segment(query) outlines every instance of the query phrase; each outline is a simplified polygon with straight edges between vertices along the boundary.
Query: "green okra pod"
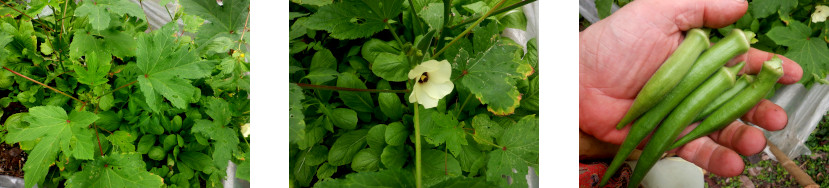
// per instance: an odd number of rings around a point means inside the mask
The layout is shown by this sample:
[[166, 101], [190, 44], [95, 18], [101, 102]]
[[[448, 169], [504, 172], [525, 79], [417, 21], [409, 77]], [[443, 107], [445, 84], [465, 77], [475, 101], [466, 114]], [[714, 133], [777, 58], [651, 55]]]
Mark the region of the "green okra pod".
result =
[[662, 153], [666, 152], [685, 127], [689, 125], [708, 104], [725, 91], [734, 86], [738, 72], [742, 69], [745, 64], [744, 62], [731, 67], [723, 67], [697, 88], [676, 107], [657, 129], [645, 147], [637, 163], [627, 187], [637, 187], [639, 183], [658, 160]]
[[697, 117], [693, 122], [696, 122], [702, 120], [709, 115], [715, 110], [730, 99], [752, 83], [753, 83], [756, 78], [752, 75], [742, 75], [737, 81], [735, 85], [730, 89], [724, 92], [719, 96], [704, 109]]
[[719, 68], [723, 67], [729, 60], [740, 54], [747, 52], [750, 47], [748, 40], [740, 29], [735, 29], [724, 38], [704, 52], [696, 61], [689, 72], [682, 79], [673, 90], [672, 90], [655, 106], [635, 121], [613, 160], [601, 181], [600, 185], [604, 185], [617, 170], [628, 156], [636, 147], [682, 100]]
[[738, 118], [746, 113], [763, 99], [769, 91], [774, 88], [775, 83], [783, 76], [782, 60], [774, 56], [771, 60], [764, 62], [763, 66], [760, 72], [757, 76], [757, 80], [720, 107], [699, 124], [696, 128], [683, 137], [671, 146], [672, 149], [683, 145], [691, 141], [700, 137], [705, 136], [720, 129], [725, 127]]
[[671, 90], [676, 86], [703, 51], [709, 47], [710, 43], [708, 39], [708, 32], [701, 29], [696, 28], [690, 30], [686, 33], [686, 37], [678, 47], [651, 77], [636, 96], [633, 103], [621, 121], [617, 125], [617, 129], [620, 129], [629, 123], [634, 119], [638, 117], [657, 104]]

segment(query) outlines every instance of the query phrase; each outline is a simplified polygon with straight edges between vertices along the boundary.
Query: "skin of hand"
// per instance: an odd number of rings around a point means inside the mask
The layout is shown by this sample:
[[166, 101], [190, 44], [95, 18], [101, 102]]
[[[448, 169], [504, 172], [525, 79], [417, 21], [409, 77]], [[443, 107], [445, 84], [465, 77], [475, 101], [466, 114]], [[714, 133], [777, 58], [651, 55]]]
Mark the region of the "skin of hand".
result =
[[[748, 3], [742, 0], [638, 0], [627, 5], [610, 16], [590, 26], [579, 34], [579, 124], [581, 131], [605, 142], [621, 145], [630, 129], [629, 125], [621, 130], [615, 129], [615, 124], [619, 122], [632, 104], [637, 94], [650, 77], [678, 46], [684, 37], [683, 31], [698, 27], [720, 28], [735, 22], [747, 11]], [[669, 152], [675, 152], [681, 157], [717, 175], [729, 177], [741, 174], [744, 168], [744, 163], [739, 155], [752, 155], [762, 151], [766, 144], [762, 131], [737, 121], [708, 136], [697, 139]], [[782, 108], [765, 99], [740, 118], [770, 131], [781, 130], [787, 123], [787, 116]], [[740, 72], [754, 74], [760, 71], [761, 64], [775, 55], [752, 48], [747, 53], [730, 60], [729, 66], [745, 60], [748, 65]], [[783, 61], [784, 75], [778, 82], [784, 84], [793, 84], [800, 80], [803, 73], [800, 66], [788, 58], [778, 55]], [[683, 135], [695, 127], [696, 123], [684, 130]], [[644, 141], [639, 147], [644, 147]]]

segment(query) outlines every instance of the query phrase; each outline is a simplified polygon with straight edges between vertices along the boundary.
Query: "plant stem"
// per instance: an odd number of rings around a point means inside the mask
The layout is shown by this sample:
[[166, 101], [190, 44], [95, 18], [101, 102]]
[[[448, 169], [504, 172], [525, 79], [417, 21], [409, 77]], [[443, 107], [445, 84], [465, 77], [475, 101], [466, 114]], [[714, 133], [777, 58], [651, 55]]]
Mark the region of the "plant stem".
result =
[[472, 93], [468, 94], [466, 98], [458, 110], [458, 112], [456, 116], [456, 118], [459, 118], [460, 115], [465, 106], [469, 100], [472, 96], [469, 96], [473, 94], [470, 94]]
[[[495, 15], [508, 11], [513, 9], [536, 1], [537, 0], [525, 0], [520, 2], [519, 2], [509, 6], [499, 9], [492, 13]], [[474, 18], [467, 19], [456, 25], [449, 27], [450, 29], [470, 23], [473, 20], [479, 19], [479, 17], [472, 17]]]
[[97, 97], [97, 99], [101, 99], [100, 98], [116, 91], [133, 84], [137, 82], [139, 80], [134, 80], [136, 81], [133, 81], [127, 84], [121, 86], [113, 90], [102, 95]]
[[41, 24], [43, 26], [44, 26], [51, 31], [54, 31], [54, 29], [53, 29], [44, 23], [37, 19], [32, 18], [32, 17], [25, 13], [19, 10], [18, 10], [12, 6], [8, 4], [3, 0], [0, 0], [0, 2], [1, 2], [8, 7], [14, 10], [31, 19], [32, 20], [34, 20]]
[[371, 89], [366, 89], [350, 88], [331, 86], [320, 85], [316, 85], [301, 83], [295, 83], [302, 88], [307, 89], [319, 89], [326, 90], [345, 91], [366, 92], [381, 93], [385, 92], [386, 93], [406, 93], [411, 91], [409, 90], [393, 90]]
[[237, 50], [240, 50], [241, 48], [241, 46], [244, 42], [244, 38], [245, 34], [248, 29], [248, 25], [250, 13], [249, 8], [250, 10], [250, 5], [248, 8], [248, 13], [246, 17], [245, 27], [244, 25], [243, 29], [242, 34], [241, 36], [239, 45], [237, 46]]
[[471, 30], [479, 24], [486, 18], [490, 15], [507, 0], [502, 0], [499, 2], [483, 16], [479, 18], [476, 22], [471, 25], [465, 30], [460, 34], [453, 39], [450, 43], [445, 46], [439, 51], [432, 56], [432, 60], [436, 58], [441, 54], [449, 47], [453, 45], [455, 43], [461, 38], [462, 38], [466, 35], [471, 32]]
[[1, 68], [3, 68], [13, 73], [26, 79], [36, 83], [44, 87], [52, 90], [56, 92], [71, 98], [82, 103], [84, 107], [86, 104], [87, 103], [83, 101], [65, 93], [61, 91], [47, 85], [35, 80], [23, 75], [4, 66]]
[[416, 162], [415, 160], [416, 170], [415, 178], [416, 182], [416, 187], [418, 188], [422, 188], [422, 169], [421, 160], [422, 162], [421, 154], [422, 152], [421, 145], [419, 119], [419, 107], [416, 102], [415, 104], [414, 102], [414, 120], [415, 138]]
[[392, 34], [400, 46], [400, 48], [403, 48], [403, 43], [402, 41], [397, 34], [395, 29], [386, 21], [385, 23], [389, 29], [388, 29]]

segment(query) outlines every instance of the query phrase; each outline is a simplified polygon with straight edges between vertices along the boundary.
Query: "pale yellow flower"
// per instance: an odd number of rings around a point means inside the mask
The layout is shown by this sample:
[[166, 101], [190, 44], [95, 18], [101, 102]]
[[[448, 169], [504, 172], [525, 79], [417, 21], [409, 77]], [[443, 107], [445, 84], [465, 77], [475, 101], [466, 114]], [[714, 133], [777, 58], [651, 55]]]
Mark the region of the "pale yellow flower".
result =
[[422, 104], [426, 109], [436, 107], [440, 99], [441, 99], [450, 93], [454, 89], [454, 85], [450, 79], [451, 75], [451, 66], [448, 61], [444, 60], [442, 61], [430, 60], [420, 64], [410, 71], [408, 74], [409, 79], [414, 79], [416, 81], [411, 94], [409, 98], [409, 102]]
[[815, 11], [812, 15], [812, 22], [815, 23], [822, 22], [826, 21], [827, 17], [829, 17], [829, 7], [828, 7], [824, 5], [819, 5], [815, 7]]
[[240, 129], [240, 131], [244, 137], [249, 137], [250, 133], [250, 123], [245, 123], [247, 124], [242, 125]]

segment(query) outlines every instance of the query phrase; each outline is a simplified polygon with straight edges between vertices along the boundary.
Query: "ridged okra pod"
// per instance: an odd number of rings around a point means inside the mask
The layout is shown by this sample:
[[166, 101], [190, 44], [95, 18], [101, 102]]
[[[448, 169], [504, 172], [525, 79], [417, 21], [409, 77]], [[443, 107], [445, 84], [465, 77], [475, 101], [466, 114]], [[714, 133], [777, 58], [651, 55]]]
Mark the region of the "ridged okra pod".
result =
[[708, 48], [710, 44], [707, 31], [696, 28], [688, 31], [683, 41], [669, 57], [651, 77], [636, 96], [633, 103], [621, 121], [617, 125], [617, 130], [623, 127], [638, 117], [657, 104], [671, 90], [675, 87], [704, 50]]
[[745, 64], [744, 62], [732, 67], [723, 67], [695, 90], [678, 105], [662, 123], [657, 129], [645, 147], [637, 163], [630, 180], [628, 187], [636, 188], [641, 181], [653, 166], [657, 162], [659, 158], [677, 138], [684, 128], [688, 126], [708, 104], [714, 100], [719, 95], [735, 85], [737, 74]]
[[701, 55], [694, 64], [691, 69], [677, 85], [677, 86], [668, 93], [663, 100], [635, 121], [613, 160], [609, 166], [607, 171], [600, 184], [603, 185], [618, 169], [633, 150], [681, 101], [706, 79], [718, 69], [722, 67], [731, 59], [740, 54], [747, 52], [750, 47], [748, 39], [741, 30], [735, 29], [728, 35], [717, 43], [712, 46]]
[[697, 127], [672, 145], [671, 148], [676, 148], [700, 137], [705, 136], [720, 129], [725, 127], [738, 118], [746, 113], [757, 104], [773, 89], [775, 84], [783, 75], [782, 60], [774, 56], [771, 60], [764, 62], [763, 66], [760, 72], [757, 76], [757, 81], [753, 83], [717, 109], [700, 123]]
[[712, 102], [708, 105], [705, 108], [697, 117], [693, 122], [696, 122], [702, 120], [723, 104], [733, 97], [741, 91], [755, 81], [755, 75], [742, 75], [737, 81], [735, 85], [730, 89], [726, 91], [719, 96]]

